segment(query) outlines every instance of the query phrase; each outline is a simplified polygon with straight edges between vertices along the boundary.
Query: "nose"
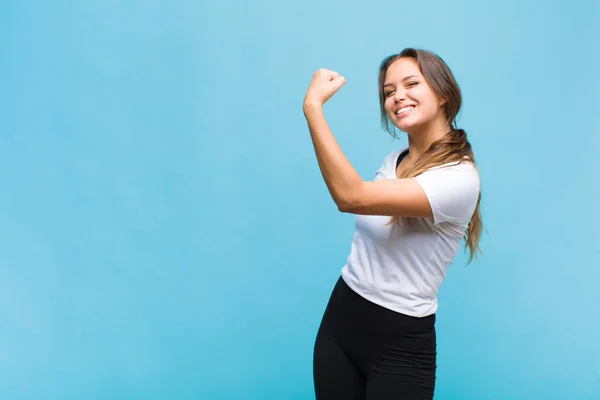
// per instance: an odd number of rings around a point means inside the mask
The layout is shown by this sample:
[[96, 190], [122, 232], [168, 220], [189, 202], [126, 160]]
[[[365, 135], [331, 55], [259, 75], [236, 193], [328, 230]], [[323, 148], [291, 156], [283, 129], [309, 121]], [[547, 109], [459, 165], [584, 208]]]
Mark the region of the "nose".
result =
[[394, 94], [394, 98], [395, 102], [400, 102], [400, 101], [405, 99], [406, 98], [405, 93], [402, 89], [396, 89], [396, 91]]

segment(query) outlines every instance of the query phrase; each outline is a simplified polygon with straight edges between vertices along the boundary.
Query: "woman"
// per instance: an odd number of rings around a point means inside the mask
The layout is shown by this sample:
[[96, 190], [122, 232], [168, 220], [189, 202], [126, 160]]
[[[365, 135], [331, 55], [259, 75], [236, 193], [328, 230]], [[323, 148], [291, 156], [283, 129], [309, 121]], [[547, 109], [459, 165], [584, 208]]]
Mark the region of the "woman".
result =
[[347, 262], [329, 300], [316, 339], [314, 351], [314, 382], [317, 399], [432, 399], [434, 392], [436, 373], [436, 346], [435, 315], [437, 308], [437, 292], [445, 276], [446, 270], [458, 252], [462, 238], [470, 252], [469, 262], [478, 250], [481, 222], [479, 213], [480, 183], [471, 148], [464, 131], [455, 127], [455, 118], [461, 106], [461, 92], [448, 66], [436, 55], [425, 50], [407, 49], [387, 58], [381, 63], [378, 80], [382, 125], [396, 138], [395, 127], [408, 135], [408, 148], [396, 150], [387, 155], [372, 181], [363, 181], [340, 150], [323, 116], [322, 106], [345, 82], [345, 78], [335, 72], [322, 69], [315, 73], [304, 98], [303, 108], [321, 172], [331, 195], [341, 212], [356, 214], [356, 228]]

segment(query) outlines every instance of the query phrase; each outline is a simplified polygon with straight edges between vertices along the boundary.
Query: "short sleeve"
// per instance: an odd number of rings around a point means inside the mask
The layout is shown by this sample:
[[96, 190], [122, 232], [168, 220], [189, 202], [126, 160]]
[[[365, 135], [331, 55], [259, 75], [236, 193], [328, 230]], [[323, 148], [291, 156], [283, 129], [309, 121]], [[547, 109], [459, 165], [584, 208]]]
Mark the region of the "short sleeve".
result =
[[415, 177], [427, 196], [432, 210], [434, 224], [438, 224], [444, 222], [450, 222], [462, 224], [466, 224], [470, 221], [476, 206], [478, 200], [480, 188], [480, 182], [478, 173], [473, 164], [466, 162], [445, 166], [435, 167]]

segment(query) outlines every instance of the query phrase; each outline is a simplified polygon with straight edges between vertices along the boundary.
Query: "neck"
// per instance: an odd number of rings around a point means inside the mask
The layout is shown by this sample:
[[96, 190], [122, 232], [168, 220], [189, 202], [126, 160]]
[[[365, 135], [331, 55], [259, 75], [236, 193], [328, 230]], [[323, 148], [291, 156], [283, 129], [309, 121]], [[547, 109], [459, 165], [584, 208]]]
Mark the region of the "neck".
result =
[[445, 121], [435, 121], [437, 122], [430, 125], [416, 128], [407, 133], [408, 138], [409, 152], [410, 159], [413, 161], [419, 158], [424, 152], [428, 150], [433, 143], [439, 140], [449, 132], [450, 128]]

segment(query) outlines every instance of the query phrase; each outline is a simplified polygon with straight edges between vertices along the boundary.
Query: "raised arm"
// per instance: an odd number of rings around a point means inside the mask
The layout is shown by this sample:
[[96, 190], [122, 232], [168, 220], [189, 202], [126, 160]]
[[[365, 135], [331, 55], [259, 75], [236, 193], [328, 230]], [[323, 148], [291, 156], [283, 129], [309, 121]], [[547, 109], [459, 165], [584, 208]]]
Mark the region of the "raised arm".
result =
[[431, 217], [432, 213], [427, 197], [418, 182], [414, 179], [402, 179], [367, 181], [363, 181], [342, 152], [327, 124], [323, 112], [323, 106], [327, 100], [345, 84], [345, 78], [333, 71], [322, 69], [315, 72], [304, 99], [303, 108], [320, 170], [330, 194], [340, 211], [356, 214], [410, 217]]

